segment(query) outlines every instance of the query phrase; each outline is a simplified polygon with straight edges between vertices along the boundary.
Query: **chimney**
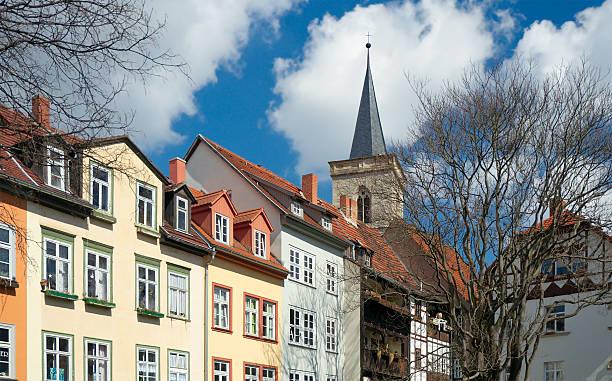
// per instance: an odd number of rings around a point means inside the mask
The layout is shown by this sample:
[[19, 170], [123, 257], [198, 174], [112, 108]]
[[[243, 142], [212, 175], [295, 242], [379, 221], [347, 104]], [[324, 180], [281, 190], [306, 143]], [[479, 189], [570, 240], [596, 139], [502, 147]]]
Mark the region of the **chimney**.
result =
[[357, 201], [352, 199], [353, 198], [349, 198], [349, 211], [350, 219], [353, 221], [357, 221], [358, 216]]
[[357, 202], [348, 197], [344, 195], [343, 195], [341, 196], [340, 197], [340, 209], [344, 214], [347, 218], [354, 222], [356, 222], [357, 218]]
[[302, 176], [302, 190], [305, 196], [305, 198], [311, 202], [316, 204], [318, 200], [317, 191], [317, 176], [311, 173], [312, 174], [307, 174]]
[[186, 162], [182, 159], [177, 157], [169, 160], [169, 169], [170, 179], [175, 183], [180, 183], [185, 182], [186, 178]]
[[345, 216], [349, 217], [349, 209], [350, 205], [349, 204], [349, 200], [347, 196], [343, 195], [341, 197], [340, 195], [339, 209], [343, 212]]
[[50, 104], [49, 100], [45, 98], [40, 95], [37, 95], [32, 98], [32, 113], [36, 121], [46, 127], [50, 126]]

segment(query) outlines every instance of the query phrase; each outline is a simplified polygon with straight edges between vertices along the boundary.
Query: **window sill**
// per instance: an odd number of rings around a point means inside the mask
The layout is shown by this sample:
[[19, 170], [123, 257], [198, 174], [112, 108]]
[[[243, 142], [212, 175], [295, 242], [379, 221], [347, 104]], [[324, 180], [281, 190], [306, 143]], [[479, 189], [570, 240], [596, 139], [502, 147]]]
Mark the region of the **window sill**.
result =
[[188, 317], [184, 317], [168, 314], [167, 317], [171, 319], [179, 320], [187, 322], [191, 322], [191, 321]]
[[289, 342], [288, 344], [292, 346], [297, 347], [313, 350], [317, 350], [316, 346], [308, 346], [300, 344]]
[[97, 210], [93, 210], [91, 213], [90, 217], [105, 222], [112, 224], [116, 223], [117, 219], [111, 215]]
[[137, 308], [136, 310], [139, 315], [141, 315], [158, 318], [163, 318], [164, 316], [164, 314], [160, 313], [159, 312], [143, 308]]
[[104, 308], [115, 308], [117, 304], [110, 302], [91, 297], [85, 297], [83, 299], [85, 303], [86, 304], [98, 306]]
[[231, 334], [234, 332], [230, 329], [215, 327], [210, 328], [214, 331], [215, 331], [223, 333]]
[[302, 282], [301, 280], [297, 280], [288, 276], [287, 279], [291, 280], [291, 281], [301, 285], [315, 289], [317, 288], [313, 285], [306, 283]]
[[0, 380], [3, 381], [18, 381], [18, 379], [9, 377], [0, 376]]
[[46, 296], [58, 298], [67, 300], [74, 301], [78, 299], [78, 296], [73, 294], [65, 293], [53, 290], [44, 290], [45, 296]]
[[337, 297], [338, 295], [338, 293], [336, 293], [329, 291], [326, 290], [326, 293], [329, 295], [333, 295], [331, 296]]
[[248, 334], [243, 334], [243, 337], [246, 338], [254, 340], [259, 341], [276, 344], [278, 343], [278, 341], [274, 339], [270, 339], [257, 336]]
[[150, 228], [142, 226], [138, 226], [137, 224], [136, 229], [137, 227], [137, 232], [154, 238], [158, 238], [161, 236], [159, 232]]
[[16, 280], [5, 278], [0, 278], [0, 288], [9, 288], [14, 289], [19, 288], [19, 284]]
[[570, 332], [553, 332], [549, 333], [545, 333], [540, 336], [544, 337], [557, 337], [566, 336], [570, 334]]

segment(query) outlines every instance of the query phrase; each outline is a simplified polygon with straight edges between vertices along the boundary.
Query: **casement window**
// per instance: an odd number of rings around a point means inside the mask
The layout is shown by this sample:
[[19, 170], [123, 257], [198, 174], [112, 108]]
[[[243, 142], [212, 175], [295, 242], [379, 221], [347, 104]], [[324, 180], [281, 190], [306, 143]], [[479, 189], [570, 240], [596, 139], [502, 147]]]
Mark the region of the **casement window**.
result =
[[188, 318], [189, 307], [188, 300], [189, 277], [186, 273], [175, 271], [179, 270], [169, 265], [168, 276], [168, 315], [172, 317]]
[[214, 291], [213, 289], [214, 297], [214, 305], [213, 318], [214, 328], [217, 328], [227, 330], [231, 329], [230, 326], [230, 316], [231, 290], [229, 289], [218, 286], [214, 286]]
[[111, 346], [109, 342], [90, 339], [85, 339], [86, 355], [86, 373], [87, 381], [110, 381], [111, 377]]
[[276, 378], [276, 369], [263, 367], [262, 372], [262, 381], [277, 381]]
[[316, 340], [315, 341], [316, 333], [316, 324], [315, 313], [296, 307], [290, 307], [289, 338], [289, 343], [311, 348], [315, 348]]
[[258, 336], [259, 314], [259, 300], [253, 297], [245, 296], [245, 308], [244, 312], [245, 314], [244, 318], [245, 324], [245, 329], [244, 333], [247, 335]]
[[326, 217], [322, 217], [321, 222], [322, 227], [327, 230], [332, 231], [332, 223], [331, 219]]
[[137, 346], [137, 367], [138, 381], [157, 381], [160, 379], [159, 374], [159, 349], [150, 347]]
[[257, 366], [245, 365], [244, 373], [245, 377], [245, 381], [260, 381], [259, 374], [259, 367]]
[[330, 352], [337, 352], [337, 320], [332, 318], [326, 318], [326, 350]]
[[548, 320], [546, 323], [546, 333], [554, 333], [565, 332], [565, 319], [561, 318], [565, 315], [565, 305], [558, 305], [553, 307], [547, 307], [547, 311], [549, 315]]
[[548, 277], [552, 277], [562, 275], [568, 274], [568, 269], [567, 265], [562, 262], [564, 261], [558, 260], [552, 260], [548, 259], [550, 260], [546, 260], [542, 266], [542, 273], [546, 273]]
[[47, 146], [47, 163], [48, 167], [47, 174], [47, 179], [46, 183], [50, 186], [59, 190], [66, 191], [66, 178], [65, 155], [63, 150], [51, 146]]
[[264, 258], [266, 258], [266, 234], [262, 232], [255, 230], [254, 236], [255, 248], [255, 255]]
[[298, 202], [294, 202], [296, 201], [292, 202], [291, 203], [291, 212], [295, 215], [301, 217], [303, 217], [303, 206]]
[[544, 381], [564, 381], [564, 367], [562, 361], [558, 361], [556, 362], [544, 362]]
[[72, 293], [72, 277], [73, 237], [60, 233], [43, 229], [44, 255], [44, 272], [46, 275], [47, 289], [67, 293]]
[[310, 372], [294, 370], [290, 370], [289, 375], [289, 381], [314, 381], [316, 380], [314, 372]]
[[141, 225], [148, 228], [155, 229], [155, 215], [156, 211], [155, 206], [156, 199], [155, 188], [142, 183], [137, 183], [137, 224]]
[[189, 377], [189, 355], [187, 352], [168, 350], [168, 369], [169, 374], [168, 381], [187, 381]]
[[138, 307], [153, 311], [158, 311], [158, 277], [159, 267], [153, 267], [149, 265], [141, 263], [137, 263], [138, 299]]
[[15, 329], [14, 325], [4, 324], [0, 323], [0, 378], [16, 378], [15, 369]]
[[182, 232], [187, 232], [188, 224], [188, 206], [189, 204], [187, 200], [183, 198], [176, 196], [176, 216], [177, 220], [176, 224], [177, 230], [184, 231]]
[[111, 213], [111, 206], [112, 202], [111, 197], [112, 193], [111, 186], [111, 171], [108, 169], [92, 163], [90, 173], [91, 178], [90, 185], [90, 202], [99, 210], [106, 213]]
[[225, 244], [229, 244], [229, 218], [220, 214], [215, 214], [215, 240], [216, 240]]
[[371, 267], [371, 255], [367, 253], [364, 256], [364, 260], [365, 264], [367, 267]]
[[43, 361], [44, 362], [43, 367], [46, 381], [68, 381], [72, 380], [72, 365], [73, 341], [72, 336], [44, 332], [43, 335], [43, 344], [44, 348]]
[[267, 367], [263, 365], [251, 364], [245, 364], [244, 371], [245, 381], [276, 381], [276, 369], [271, 367]]
[[276, 304], [272, 302], [268, 301], [263, 301], [262, 308], [262, 337], [266, 339], [272, 340], [276, 340]]
[[0, 278], [14, 279], [16, 276], [15, 264], [16, 266], [16, 238], [15, 229], [11, 226], [0, 223]]
[[337, 286], [336, 282], [337, 274], [337, 265], [333, 263], [327, 261], [326, 268], [327, 277], [326, 282], [326, 291], [331, 294], [336, 295], [337, 295]]
[[327, 375], [326, 380], [327, 381], [337, 381], [337, 377], [334, 375]]
[[315, 257], [308, 253], [294, 248], [290, 248], [290, 256], [289, 271], [290, 269], [289, 277], [294, 280], [308, 285], [313, 286], [314, 280]]
[[422, 361], [421, 349], [419, 348], [415, 348], [415, 368], [416, 370], [420, 370], [423, 368]]
[[227, 361], [218, 360], [214, 360], [214, 364], [213, 375], [214, 381], [229, 381], [230, 379], [230, 363]]
[[87, 287], [87, 297], [94, 298], [101, 300], [111, 302], [110, 291], [110, 285], [111, 281], [110, 270], [110, 266], [111, 260], [109, 256], [90, 249], [86, 249], [86, 256], [87, 260], [86, 265]]

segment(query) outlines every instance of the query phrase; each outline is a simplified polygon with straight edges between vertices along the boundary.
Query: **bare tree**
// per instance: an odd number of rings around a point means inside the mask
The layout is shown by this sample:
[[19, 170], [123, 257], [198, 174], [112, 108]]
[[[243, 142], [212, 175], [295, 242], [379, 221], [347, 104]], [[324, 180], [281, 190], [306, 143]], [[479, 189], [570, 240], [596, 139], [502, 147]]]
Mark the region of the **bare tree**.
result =
[[571, 289], [555, 299], [553, 305], [568, 303], [576, 308], [564, 318], [569, 318], [588, 306], [610, 303], [610, 237], [612, 198], [612, 91], [603, 72], [591, 66], [584, 60], [577, 65], [564, 66], [544, 77], [539, 76], [533, 62], [519, 60], [484, 69], [475, 66], [465, 72], [460, 81], [445, 84], [439, 93], [428, 92], [422, 82], [410, 81], [420, 101], [416, 114], [418, 127], [408, 143], [395, 146], [406, 175], [405, 210], [405, 232], [413, 236], [420, 249], [414, 254], [424, 256], [431, 265], [425, 277], [421, 268], [413, 274], [448, 305], [448, 318], [453, 330], [453, 354], [459, 360], [464, 380], [496, 380], [503, 370], [509, 370], [511, 380], [529, 376], [529, 368], [547, 323], [554, 318], [545, 302], [545, 290], [552, 278], [548, 267], [556, 261], [566, 269], [561, 277]]

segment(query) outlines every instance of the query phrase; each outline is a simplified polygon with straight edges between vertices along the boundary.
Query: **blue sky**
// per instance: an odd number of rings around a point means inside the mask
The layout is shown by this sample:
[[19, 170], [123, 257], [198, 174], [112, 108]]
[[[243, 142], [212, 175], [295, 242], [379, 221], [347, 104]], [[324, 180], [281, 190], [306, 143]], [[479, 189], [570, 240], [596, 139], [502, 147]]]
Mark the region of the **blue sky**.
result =
[[[167, 16], [168, 34], [162, 43], [182, 55], [193, 71], [192, 82], [183, 85], [180, 78], [172, 78], [161, 84], [152, 83], [146, 90], [134, 90], [126, 104], [136, 110], [136, 141], [163, 171], [167, 173], [168, 159], [183, 156], [196, 135], [200, 133], [253, 162], [260, 164], [298, 184], [303, 173], [314, 172], [320, 176], [320, 197], [331, 199], [331, 187], [326, 172], [326, 162], [348, 157], [365, 67], [365, 33], [372, 33], [372, 70], [386, 140], [402, 139], [406, 128], [410, 128], [411, 104], [405, 73], [431, 79], [433, 89], [444, 79], [453, 79], [462, 67], [472, 62], [485, 64], [493, 59], [510, 59], [518, 52], [536, 56], [542, 61], [542, 71], [561, 60], [571, 60], [582, 54], [595, 54], [595, 63], [604, 66], [612, 64], [612, 53], [606, 56], [597, 49], [611, 41], [612, 1], [578, 0], [455, 1], [435, 0], [380, 2], [334, 0], [230, 1], [198, 0], [198, 8], [184, 15], [185, 10], [170, 8], [161, 1], [151, 3], [158, 13]], [[574, 23], [576, 15], [589, 7], [594, 7]]]

